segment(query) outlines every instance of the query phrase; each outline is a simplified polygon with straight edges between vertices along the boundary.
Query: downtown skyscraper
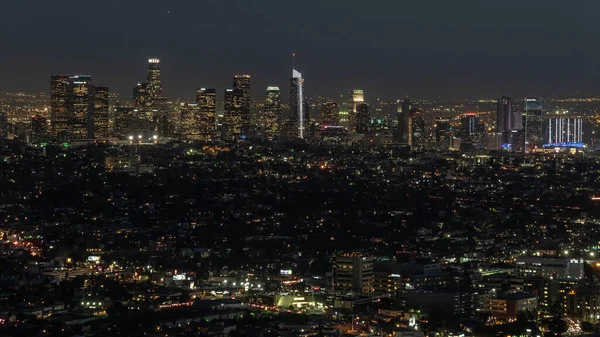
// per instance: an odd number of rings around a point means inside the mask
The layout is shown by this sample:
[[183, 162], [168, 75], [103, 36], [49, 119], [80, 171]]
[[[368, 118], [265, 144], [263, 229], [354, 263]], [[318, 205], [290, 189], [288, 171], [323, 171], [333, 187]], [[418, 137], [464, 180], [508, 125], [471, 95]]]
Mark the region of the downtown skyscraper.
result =
[[169, 133], [168, 120], [166, 113], [166, 105], [167, 99], [164, 95], [161, 77], [160, 62], [159, 58], [150, 58], [148, 61], [148, 73], [146, 81], [137, 85], [133, 90], [134, 107], [137, 108], [140, 114], [140, 118], [148, 120], [149, 129], [139, 130], [147, 136], [157, 135], [156, 133], [163, 135]]
[[69, 104], [69, 90], [70, 84], [69, 75], [51, 75], [51, 100], [50, 107], [51, 129], [51, 136], [58, 142], [66, 142], [70, 137], [70, 120], [68, 102]]
[[542, 148], [544, 144], [543, 127], [543, 122], [544, 118], [543, 113], [543, 103], [541, 99], [535, 98], [525, 98], [525, 107], [523, 117], [525, 147], [525, 151], [529, 153]]
[[91, 76], [87, 75], [76, 75], [69, 77], [69, 80], [68, 113], [71, 120], [71, 139], [88, 139], [93, 138], [93, 115], [94, 95], [93, 97], [94, 87]]
[[201, 88], [197, 90], [196, 102], [199, 108], [198, 127], [198, 133], [202, 140], [210, 140], [216, 136], [216, 89]]
[[281, 128], [281, 113], [282, 115], [281, 104], [280, 91], [279, 87], [274, 86], [270, 86], [266, 88], [263, 119], [264, 121], [264, 130], [266, 138], [272, 140], [278, 138], [280, 134]]
[[108, 87], [95, 86], [94, 90], [93, 111], [93, 138], [108, 138], [110, 134], [109, 129], [109, 91]]
[[320, 113], [321, 123], [323, 127], [338, 126], [339, 124], [339, 108], [338, 104], [330, 100], [325, 102], [321, 105], [321, 109]]
[[396, 132], [394, 137], [396, 142], [405, 145], [409, 145], [410, 123], [410, 119], [409, 115], [412, 108], [412, 102], [407, 98], [405, 99], [397, 101], [397, 127]]
[[[251, 76], [247, 74], [236, 74], [233, 79], [233, 85], [234, 95], [236, 95], [236, 101], [239, 106], [240, 122], [239, 128], [240, 132], [235, 135], [240, 136], [247, 136], [250, 130], [250, 117], [251, 95]], [[236, 125], [236, 129], [238, 128]]]
[[512, 99], [508, 97], [503, 97], [497, 100], [497, 119], [496, 123], [497, 143], [499, 144], [499, 148], [507, 150], [514, 150], [519, 151], [523, 150], [525, 141], [520, 137], [522, 134], [522, 114], [513, 110]]
[[304, 80], [301, 73], [295, 69], [293, 69], [291, 81], [290, 86], [290, 103], [291, 119], [292, 123], [297, 130], [297, 138], [304, 139], [305, 137], [306, 126], [308, 122], [307, 114], [305, 113], [304, 86]]

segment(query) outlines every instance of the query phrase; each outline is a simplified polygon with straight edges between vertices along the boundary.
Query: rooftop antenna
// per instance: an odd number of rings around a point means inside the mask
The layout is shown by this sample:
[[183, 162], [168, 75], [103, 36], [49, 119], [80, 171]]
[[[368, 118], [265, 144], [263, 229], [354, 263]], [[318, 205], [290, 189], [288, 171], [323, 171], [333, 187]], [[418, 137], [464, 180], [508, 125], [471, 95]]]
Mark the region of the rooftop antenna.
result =
[[295, 67], [295, 53], [292, 53], [293, 67], [293, 69], [297, 69]]

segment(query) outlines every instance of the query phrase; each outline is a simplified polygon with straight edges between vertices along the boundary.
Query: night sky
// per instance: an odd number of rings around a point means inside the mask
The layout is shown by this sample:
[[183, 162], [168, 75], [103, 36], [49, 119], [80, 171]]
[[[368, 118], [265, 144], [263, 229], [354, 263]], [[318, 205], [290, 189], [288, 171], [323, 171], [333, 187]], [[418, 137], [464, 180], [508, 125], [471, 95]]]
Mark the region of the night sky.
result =
[[154, 55], [162, 60], [164, 88], [169, 97], [190, 97], [198, 86], [216, 87], [219, 93], [231, 84], [231, 76], [237, 72], [249, 72], [253, 77], [253, 97], [260, 97], [267, 84], [279, 85], [287, 94], [291, 69], [291, 52], [297, 52], [297, 66], [305, 75], [308, 94], [338, 95], [352, 88], [364, 88], [368, 99], [409, 96], [442, 97], [520, 96], [529, 95], [556, 96], [600, 94], [600, 0], [371, 0], [109, 0], [103, 1], [75, 0], [0, 0], [0, 91], [49, 91], [50, 73], [83, 73], [93, 75], [97, 84], [108, 86], [129, 98], [133, 85], [145, 79], [146, 59]]

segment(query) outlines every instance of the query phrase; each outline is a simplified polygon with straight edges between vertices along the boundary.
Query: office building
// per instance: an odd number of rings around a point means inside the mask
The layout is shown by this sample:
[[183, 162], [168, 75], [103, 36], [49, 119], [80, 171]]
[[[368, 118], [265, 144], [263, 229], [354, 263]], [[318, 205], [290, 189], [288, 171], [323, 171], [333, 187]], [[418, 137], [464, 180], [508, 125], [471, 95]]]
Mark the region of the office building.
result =
[[[352, 132], [358, 132], [358, 118], [359, 120], [358, 111], [358, 107], [365, 102], [364, 97], [364, 91], [360, 89], [354, 89], [351, 93], [351, 100], [349, 104], [349, 110], [348, 114], [349, 120], [349, 130]], [[360, 131], [364, 131], [364, 124], [362, 130]]]
[[264, 129], [265, 135], [268, 139], [272, 140], [278, 138], [280, 134], [282, 126], [281, 123], [281, 116], [282, 112], [281, 105], [280, 91], [279, 87], [273, 86], [269, 86], [266, 90], [265, 96], [264, 111]]
[[506, 150], [524, 150], [523, 126], [522, 113], [519, 111], [513, 110], [511, 97], [503, 97], [497, 100], [497, 109], [496, 122], [497, 120], [496, 132], [499, 139], [500, 148]]
[[560, 117], [552, 118], [547, 119], [545, 128], [547, 137], [545, 141], [544, 147], [572, 147], [579, 148], [584, 147], [583, 138], [583, 118], [571, 117], [566, 118]]
[[68, 75], [51, 75], [51, 98], [50, 109], [51, 133], [54, 139], [59, 142], [63, 142], [68, 140], [70, 136], [70, 120], [68, 103], [69, 105], [69, 91], [70, 81]]
[[594, 288], [578, 288], [566, 293], [565, 304], [565, 313], [567, 317], [576, 322], [589, 322], [595, 324], [600, 322], [600, 292]]
[[438, 118], [434, 127], [436, 140], [437, 145], [440, 150], [446, 150], [450, 147], [450, 143], [452, 138], [452, 127], [449, 119], [445, 118]]
[[109, 129], [109, 92], [108, 87], [95, 86], [94, 90], [93, 113], [93, 134], [94, 138], [108, 138], [110, 134]]
[[538, 302], [536, 297], [534, 296], [518, 293], [502, 295], [497, 298], [492, 298], [488, 299], [488, 306], [486, 311], [490, 313], [494, 317], [505, 320], [515, 320], [520, 312], [537, 312]]
[[93, 117], [94, 95], [93, 96], [94, 86], [91, 76], [85, 75], [77, 75], [69, 77], [68, 107], [68, 111], [71, 123], [70, 127], [71, 131], [71, 139], [88, 139], [93, 138]]
[[199, 111], [198, 124], [199, 138], [203, 140], [209, 140], [215, 137], [216, 133], [216, 89], [201, 88], [197, 90], [196, 102], [198, 105]]
[[185, 139], [190, 140], [201, 140], [200, 123], [200, 109], [199, 104], [191, 104], [183, 104], [181, 111], [180, 126], [180, 130], [181, 134]]
[[525, 98], [525, 109], [523, 118], [525, 145], [525, 151], [528, 153], [532, 152], [537, 149], [541, 149], [544, 145], [543, 132], [543, 122], [544, 118], [543, 113], [543, 103], [541, 99], [533, 98]]
[[583, 278], [584, 272], [584, 261], [581, 259], [557, 258], [543, 257], [533, 257], [521, 256], [516, 259], [516, 275], [520, 278], [545, 277], [572, 279], [579, 279]]
[[239, 139], [242, 134], [242, 106], [240, 100], [243, 95], [239, 90], [233, 89], [225, 89], [224, 100], [224, 119], [223, 128], [226, 134], [225, 139]]
[[236, 99], [237, 104], [239, 105], [240, 121], [241, 125], [239, 134], [242, 135], [247, 136], [250, 128], [250, 117], [251, 96], [250, 75], [244, 74], [238, 74], [234, 76], [233, 83], [234, 95], [238, 96]]
[[415, 148], [419, 148], [423, 146], [425, 134], [425, 123], [423, 114], [420, 109], [411, 109], [409, 113], [408, 130], [408, 145], [409, 145]]
[[44, 142], [48, 142], [47, 135], [48, 137], [47, 121], [46, 117], [41, 116], [37, 115], [31, 118], [31, 122], [30, 135], [29, 139], [29, 143], [33, 145], [39, 145]]
[[373, 290], [373, 281], [374, 277], [373, 266], [373, 256], [365, 255], [358, 253], [351, 253], [349, 254], [343, 254], [336, 256], [334, 268], [334, 290], [336, 293], [345, 294], [349, 293], [356, 294], [370, 294]]
[[148, 61], [148, 72], [146, 81], [137, 85], [133, 90], [134, 94], [134, 106], [139, 112], [139, 117], [149, 120], [151, 123], [147, 124], [148, 130], [142, 130], [144, 137], [149, 136], [157, 135], [157, 133], [161, 135], [168, 135], [170, 128], [168, 121], [167, 110], [167, 99], [163, 91], [163, 87], [161, 78], [160, 61], [158, 58], [150, 58]]
[[409, 115], [412, 108], [412, 103], [408, 98], [406, 99], [397, 101], [397, 127], [395, 141], [401, 144], [408, 145], [409, 143], [410, 124], [409, 119]]
[[139, 112], [136, 108], [130, 107], [119, 107], [114, 108], [113, 114], [115, 121], [115, 130], [114, 135], [120, 139], [127, 139], [129, 135], [139, 134], [138, 123], [138, 116]]
[[320, 113], [321, 123], [322, 126], [339, 126], [339, 108], [338, 104], [330, 100], [321, 105], [321, 109]]
[[290, 105], [291, 119], [292, 123], [297, 130], [297, 138], [304, 139], [305, 137], [305, 131], [308, 121], [307, 117], [305, 113], [304, 94], [304, 80], [301, 73], [295, 69], [293, 70], [290, 88]]
[[368, 104], [364, 103], [361, 103], [357, 105], [355, 116], [356, 116], [356, 124], [355, 122], [356, 129], [356, 133], [361, 134], [365, 134], [370, 131], [371, 119], [370, 108]]
[[485, 126], [480, 117], [476, 113], [471, 112], [466, 114], [461, 117], [461, 137], [475, 143], [483, 144], [485, 139]]

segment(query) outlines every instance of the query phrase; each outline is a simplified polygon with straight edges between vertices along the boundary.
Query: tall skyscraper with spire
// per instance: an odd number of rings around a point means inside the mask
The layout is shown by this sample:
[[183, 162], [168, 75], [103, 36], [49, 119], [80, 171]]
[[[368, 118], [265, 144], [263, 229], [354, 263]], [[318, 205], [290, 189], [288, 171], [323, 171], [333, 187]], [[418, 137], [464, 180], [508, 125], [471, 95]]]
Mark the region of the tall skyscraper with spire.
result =
[[290, 104], [291, 118], [298, 130], [297, 137], [304, 140], [305, 135], [305, 131], [307, 122], [305, 113], [304, 112], [304, 80], [301, 73], [297, 70], [293, 69], [290, 88]]

